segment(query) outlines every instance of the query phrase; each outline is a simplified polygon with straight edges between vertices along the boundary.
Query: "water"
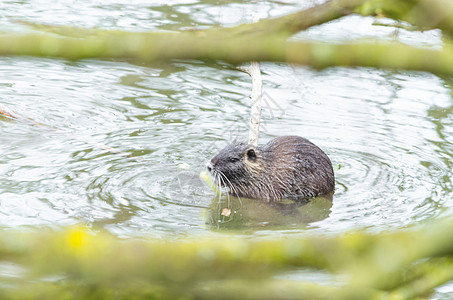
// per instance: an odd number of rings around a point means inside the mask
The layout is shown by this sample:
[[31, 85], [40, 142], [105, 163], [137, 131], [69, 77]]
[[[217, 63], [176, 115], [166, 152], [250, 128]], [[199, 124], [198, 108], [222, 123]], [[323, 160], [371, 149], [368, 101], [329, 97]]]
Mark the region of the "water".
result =
[[[401, 228], [431, 218], [452, 213], [452, 165], [453, 141], [451, 79], [426, 73], [389, 70], [333, 68], [321, 71], [278, 63], [262, 63], [265, 95], [261, 144], [276, 136], [295, 134], [306, 137], [322, 148], [331, 157], [336, 169], [336, 192], [331, 203], [320, 198], [306, 206], [291, 209], [272, 207], [261, 203], [223, 198], [219, 204], [214, 192], [197, 177], [208, 159], [232, 139], [246, 139], [249, 107], [250, 78], [226, 64], [185, 61], [139, 65], [123, 61], [86, 60], [73, 62], [63, 60], [22, 57], [2, 57], [0, 65], [1, 102], [21, 115], [48, 126], [37, 126], [1, 119], [0, 127], [0, 226], [7, 228], [25, 228], [60, 227], [80, 223], [95, 229], [105, 229], [119, 236], [151, 236], [159, 238], [213, 234], [233, 229], [236, 235], [280, 236], [311, 231], [324, 235], [364, 228], [372, 232]], [[32, 29], [14, 22], [18, 20], [84, 27], [140, 31], [151, 30], [172, 30], [192, 27], [201, 28], [217, 25], [229, 26], [250, 21], [255, 14], [262, 18], [281, 14], [312, 5], [315, 1], [297, 2], [200, 1], [189, 0], [171, 2], [149, 2], [112, 1], [102, 4], [91, 1], [63, 2], [51, 6], [46, 1], [3, 1], [0, 25], [2, 30], [27, 31]], [[311, 29], [295, 37], [301, 39], [340, 41], [351, 39], [377, 37], [389, 40], [396, 39], [414, 45], [439, 47], [440, 35], [437, 31], [418, 33], [372, 25], [373, 19], [353, 16]], [[111, 153], [93, 143], [100, 143], [133, 155], [134, 159]], [[230, 216], [221, 213], [228, 205], [233, 208]]]

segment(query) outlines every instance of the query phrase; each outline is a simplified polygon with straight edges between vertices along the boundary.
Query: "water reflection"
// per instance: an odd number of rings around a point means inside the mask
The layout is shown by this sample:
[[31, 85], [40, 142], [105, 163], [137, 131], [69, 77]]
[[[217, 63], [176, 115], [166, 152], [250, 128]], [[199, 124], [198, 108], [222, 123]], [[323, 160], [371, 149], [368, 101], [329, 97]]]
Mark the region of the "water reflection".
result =
[[286, 200], [279, 202], [266, 202], [244, 198], [238, 198], [231, 196], [224, 196], [219, 198], [214, 199], [207, 213], [207, 223], [212, 229], [249, 230], [271, 229], [275, 230], [280, 229], [303, 228], [308, 224], [326, 219], [330, 215], [332, 204], [332, 196], [320, 197], [298, 202]]

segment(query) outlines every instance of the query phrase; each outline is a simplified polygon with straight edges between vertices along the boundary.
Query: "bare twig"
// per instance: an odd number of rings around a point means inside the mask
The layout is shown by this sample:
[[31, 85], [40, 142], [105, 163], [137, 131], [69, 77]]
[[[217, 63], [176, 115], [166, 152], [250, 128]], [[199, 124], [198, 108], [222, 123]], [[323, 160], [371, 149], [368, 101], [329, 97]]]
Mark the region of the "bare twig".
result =
[[260, 66], [259, 62], [252, 62], [249, 67], [238, 67], [239, 70], [244, 72], [250, 75], [252, 79], [251, 109], [251, 113], [249, 135], [249, 144], [256, 146], [258, 145], [259, 131], [261, 114], [262, 106], [262, 80], [261, 75]]
[[18, 118], [16, 114], [10, 109], [4, 105], [2, 104], [0, 104], [0, 115], [1, 115], [7, 118], [12, 119], [16, 119]]

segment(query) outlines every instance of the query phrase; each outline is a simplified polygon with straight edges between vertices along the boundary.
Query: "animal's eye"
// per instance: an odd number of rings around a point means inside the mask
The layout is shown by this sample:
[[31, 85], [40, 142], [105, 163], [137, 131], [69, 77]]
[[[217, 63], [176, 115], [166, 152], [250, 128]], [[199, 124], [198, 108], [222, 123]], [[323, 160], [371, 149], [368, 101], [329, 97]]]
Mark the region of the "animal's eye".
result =
[[254, 149], [249, 149], [247, 152], [247, 158], [252, 161], [256, 161], [257, 155], [256, 157], [256, 153]]
[[239, 161], [239, 158], [235, 157], [231, 157], [229, 160], [229, 162], [233, 162], [232, 163]]

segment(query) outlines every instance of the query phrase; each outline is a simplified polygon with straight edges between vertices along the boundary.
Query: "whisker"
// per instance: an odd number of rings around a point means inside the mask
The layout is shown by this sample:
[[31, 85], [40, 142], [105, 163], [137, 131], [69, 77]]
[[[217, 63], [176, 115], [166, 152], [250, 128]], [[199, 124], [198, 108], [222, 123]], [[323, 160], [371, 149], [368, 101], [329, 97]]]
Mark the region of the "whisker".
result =
[[[242, 201], [239, 195], [239, 193], [231, 182], [227, 177], [226, 175], [221, 172], [220, 173], [223, 177], [223, 178], [227, 180], [229, 184], [228, 186], [232, 191], [233, 189], [234, 195], [237, 199], [238, 198], [239, 201], [242, 208]], [[228, 203], [230, 200], [228, 195], [228, 197]]]

